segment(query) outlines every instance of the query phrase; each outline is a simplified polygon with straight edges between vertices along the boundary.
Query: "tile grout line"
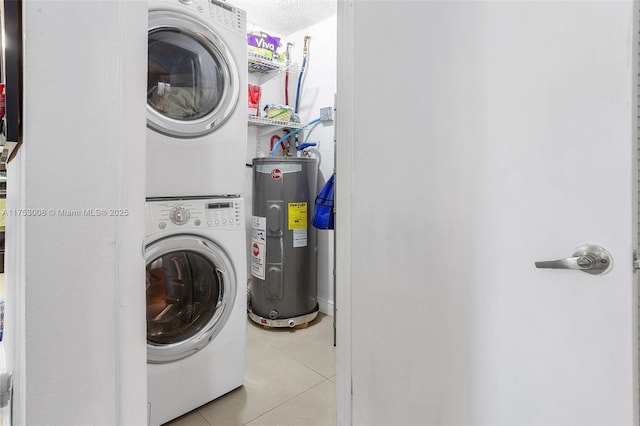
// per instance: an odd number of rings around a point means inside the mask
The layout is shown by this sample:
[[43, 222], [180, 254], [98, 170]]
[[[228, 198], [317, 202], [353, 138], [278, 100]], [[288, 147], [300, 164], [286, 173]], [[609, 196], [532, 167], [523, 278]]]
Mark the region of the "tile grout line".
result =
[[319, 386], [328, 381], [335, 385], [335, 384], [328, 379], [325, 378], [324, 380], [295, 395], [285, 401], [284, 401], [276, 406], [271, 408], [254, 418], [243, 424], [242, 426], [250, 426], [250, 423], [256, 420], [274, 410], [280, 407], [307, 392]]
[[[276, 350], [294, 360], [303, 366], [314, 372], [324, 378], [328, 379], [336, 374], [335, 371], [332, 376], [329, 377], [325, 376], [325, 374], [318, 371], [312, 367], [297, 359], [292, 357], [281, 350], [275, 347], [272, 347]], [[335, 359], [335, 355], [334, 353], [334, 357]]]
[[[288, 354], [288, 353], [281, 349], [277, 347], [270, 342], [267, 343], [268, 346], [282, 354], [288, 358], [295, 361], [299, 364], [309, 369], [322, 377], [326, 379], [328, 379], [331, 377], [335, 376], [335, 371], [334, 371], [332, 376], [329, 377], [325, 376], [325, 374], [318, 371], [312, 367], [299, 360]], [[335, 349], [333, 355], [334, 361], [335, 359]]]
[[203, 420], [207, 425], [212, 426], [212, 425], [200, 411], [200, 407], [199, 406], [196, 410], [198, 414]]

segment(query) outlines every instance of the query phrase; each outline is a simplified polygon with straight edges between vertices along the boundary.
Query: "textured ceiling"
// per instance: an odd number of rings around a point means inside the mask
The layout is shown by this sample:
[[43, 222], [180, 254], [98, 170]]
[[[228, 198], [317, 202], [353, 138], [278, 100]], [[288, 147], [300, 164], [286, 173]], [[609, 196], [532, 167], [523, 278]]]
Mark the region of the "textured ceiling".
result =
[[265, 31], [271, 31], [282, 36], [286, 36], [304, 29], [328, 18], [336, 14], [337, 4], [337, 0], [226, 0], [231, 4], [245, 10], [247, 14], [248, 23], [256, 26]]

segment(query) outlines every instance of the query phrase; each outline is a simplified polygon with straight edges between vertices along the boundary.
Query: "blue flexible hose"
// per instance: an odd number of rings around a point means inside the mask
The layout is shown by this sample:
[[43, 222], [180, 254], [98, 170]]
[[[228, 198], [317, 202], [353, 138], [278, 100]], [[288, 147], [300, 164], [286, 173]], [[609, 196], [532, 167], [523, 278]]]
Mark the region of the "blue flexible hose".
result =
[[316, 123], [320, 122], [320, 118], [317, 118], [304, 125], [304, 126], [298, 129], [296, 129], [289, 133], [283, 136], [274, 143], [273, 148], [271, 152], [271, 156], [275, 158], [275, 153], [279, 145], [285, 140], [291, 136], [292, 136], [298, 133], [303, 130], [307, 127]]
[[296, 113], [300, 112], [299, 111], [300, 91], [301, 93], [302, 80], [305, 70], [306, 62], [307, 58], [306, 53], [303, 58], [302, 66], [300, 71], [297, 85], [296, 100], [294, 111]]

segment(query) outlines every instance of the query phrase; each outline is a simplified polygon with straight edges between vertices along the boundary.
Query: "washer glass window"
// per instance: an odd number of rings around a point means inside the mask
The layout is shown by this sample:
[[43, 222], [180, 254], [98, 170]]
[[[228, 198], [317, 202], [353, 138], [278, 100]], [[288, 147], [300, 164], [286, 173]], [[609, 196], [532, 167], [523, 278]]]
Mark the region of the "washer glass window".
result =
[[223, 298], [223, 286], [214, 264], [208, 259], [198, 253], [186, 251], [177, 251], [165, 254], [153, 260], [147, 265], [146, 274], [147, 320], [147, 339], [151, 344], [164, 345], [176, 343], [192, 338], [210, 322]]
[[159, 113], [176, 120], [196, 120], [211, 114], [219, 105], [224, 95], [225, 77], [224, 69], [217, 54], [193, 34], [171, 28], [159, 28], [149, 32], [148, 45], [148, 88], [147, 93], [149, 106]]
[[218, 245], [208, 239], [188, 234], [179, 234], [160, 239], [150, 244], [145, 248], [147, 309], [147, 359], [149, 363], [160, 363], [171, 362], [190, 356], [207, 346], [224, 327], [231, 313], [236, 297], [235, 273], [230, 259]]

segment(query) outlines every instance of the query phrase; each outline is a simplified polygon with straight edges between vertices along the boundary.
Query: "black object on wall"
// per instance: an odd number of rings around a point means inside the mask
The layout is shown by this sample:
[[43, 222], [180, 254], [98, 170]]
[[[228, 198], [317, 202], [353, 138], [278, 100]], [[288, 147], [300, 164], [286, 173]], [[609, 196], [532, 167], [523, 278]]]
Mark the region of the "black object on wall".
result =
[[2, 0], [2, 23], [4, 36], [2, 58], [2, 81], [5, 85], [6, 105], [3, 134], [8, 142], [20, 144], [22, 133], [22, 108], [23, 66], [22, 13], [22, 0]]

